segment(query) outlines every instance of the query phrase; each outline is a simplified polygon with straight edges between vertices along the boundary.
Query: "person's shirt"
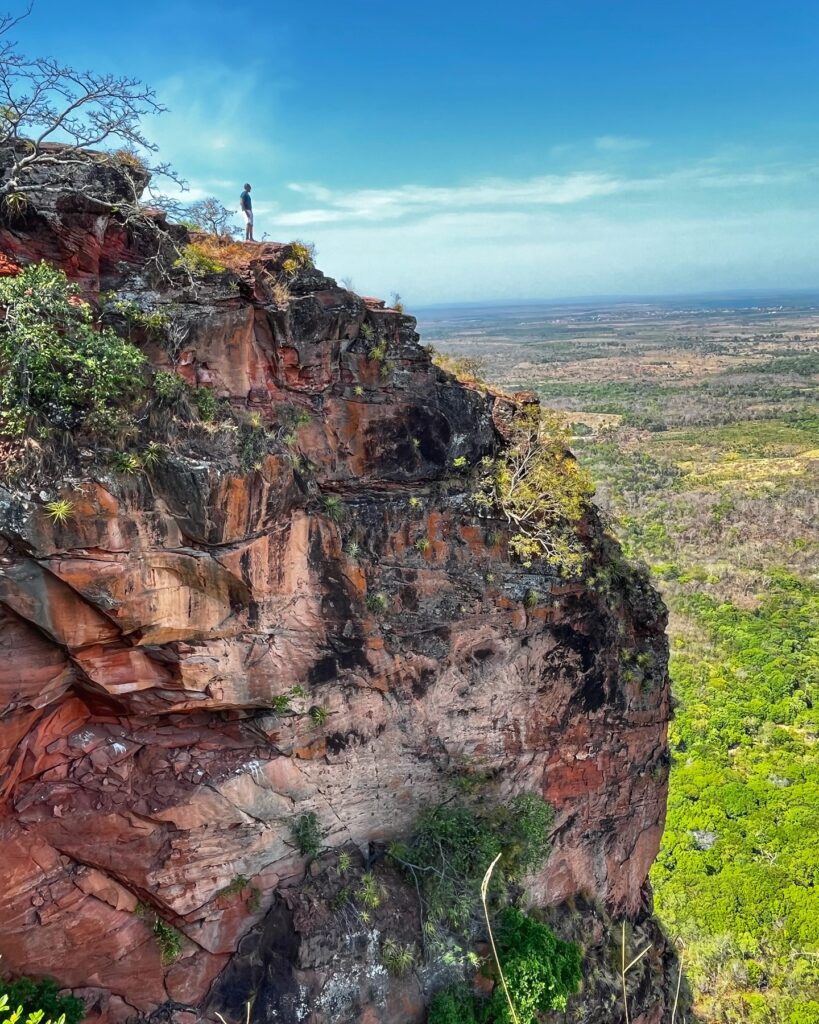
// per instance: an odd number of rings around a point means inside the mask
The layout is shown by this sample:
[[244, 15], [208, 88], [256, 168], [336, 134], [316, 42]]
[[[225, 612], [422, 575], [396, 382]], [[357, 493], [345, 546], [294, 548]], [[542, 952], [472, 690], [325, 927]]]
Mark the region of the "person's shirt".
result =
[[246, 190], [243, 190], [240, 195], [241, 208], [244, 210], [252, 210], [252, 205], [250, 193]]

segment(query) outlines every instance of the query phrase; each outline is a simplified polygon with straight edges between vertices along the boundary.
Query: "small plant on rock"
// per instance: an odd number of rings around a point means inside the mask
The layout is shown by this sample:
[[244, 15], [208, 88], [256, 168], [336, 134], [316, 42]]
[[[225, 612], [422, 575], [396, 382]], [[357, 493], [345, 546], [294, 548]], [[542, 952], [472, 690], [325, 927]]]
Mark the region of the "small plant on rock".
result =
[[340, 497], [333, 495], [326, 495], [323, 500], [323, 506], [325, 514], [331, 521], [337, 524], [341, 523], [345, 519], [346, 510], [343, 502]]
[[160, 949], [160, 957], [163, 965], [168, 966], [177, 960], [181, 952], [182, 944], [182, 937], [177, 930], [157, 917], [154, 922], [152, 929]]
[[12, 222], [22, 219], [28, 211], [29, 203], [25, 194], [18, 191], [8, 192], [3, 198], [2, 209], [3, 216], [7, 221]]
[[291, 834], [301, 855], [313, 857], [320, 853], [322, 836], [317, 815], [314, 811], [308, 811], [300, 815], [291, 825]]
[[64, 525], [73, 517], [74, 509], [73, 503], [67, 499], [57, 499], [46, 504], [45, 508], [47, 516], [53, 520], [57, 525]]
[[415, 962], [415, 951], [411, 945], [403, 945], [391, 938], [387, 938], [382, 945], [381, 952], [381, 959], [382, 963], [389, 973], [397, 977], [403, 977], [411, 970]]
[[143, 467], [140, 458], [137, 454], [133, 453], [120, 452], [115, 455], [113, 462], [115, 470], [119, 473], [127, 475], [136, 473]]
[[428, 537], [421, 537], [415, 541], [414, 547], [423, 554], [429, 551], [431, 547], [431, 542]]
[[368, 595], [366, 602], [366, 607], [371, 611], [377, 614], [382, 614], [387, 611], [389, 604], [387, 596], [382, 591]]
[[315, 253], [315, 247], [312, 243], [308, 243], [298, 240], [296, 240], [290, 243], [290, 255], [282, 262], [282, 268], [289, 277], [295, 276], [300, 270], [314, 267]]
[[157, 442], [151, 441], [143, 451], [140, 456], [142, 466], [147, 470], [152, 470], [158, 465], [162, 458], [164, 451], [164, 446]]
[[314, 724], [318, 726], [325, 724], [329, 717], [330, 713], [329, 709], [325, 706], [321, 705], [315, 705], [310, 710], [310, 716]]
[[202, 422], [208, 423], [213, 421], [215, 417], [217, 408], [217, 400], [215, 392], [212, 389], [204, 387], [198, 387], [193, 390], [192, 399]]
[[537, 606], [540, 596], [537, 590], [532, 589], [528, 589], [524, 595], [523, 604], [527, 609], [531, 609]]
[[356, 898], [361, 905], [368, 910], [372, 910], [378, 907], [381, 903], [382, 899], [380, 889], [376, 880], [370, 871], [361, 876], [360, 884], [356, 892]]

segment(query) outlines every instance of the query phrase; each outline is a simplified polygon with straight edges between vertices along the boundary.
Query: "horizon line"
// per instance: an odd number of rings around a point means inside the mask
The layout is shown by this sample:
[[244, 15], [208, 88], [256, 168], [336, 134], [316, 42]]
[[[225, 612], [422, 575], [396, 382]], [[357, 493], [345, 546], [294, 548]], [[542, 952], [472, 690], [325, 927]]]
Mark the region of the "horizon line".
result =
[[707, 300], [711, 301], [779, 297], [784, 298], [813, 296], [819, 300], [819, 286], [812, 288], [778, 288], [774, 287], [722, 289], [712, 291], [625, 293], [605, 293], [544, 298], [521, 297], [489, 300], [451, 300], [407, 304], [407, 309], [412, 315], [412, 310], [431, 310], [453, 308], [495, 308], [507, 306], [544, 306], [591, 303], [603, 303], [644, 304], [665, 300]]

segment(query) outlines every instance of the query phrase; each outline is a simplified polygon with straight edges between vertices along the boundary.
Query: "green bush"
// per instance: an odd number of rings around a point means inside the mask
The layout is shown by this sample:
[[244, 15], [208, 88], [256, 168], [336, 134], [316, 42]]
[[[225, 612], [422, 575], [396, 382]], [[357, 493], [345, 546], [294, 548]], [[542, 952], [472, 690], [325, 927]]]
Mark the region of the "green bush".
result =
[[389, 853], [412, 877], [422, 893], [426, 918], [430, 925], [465, 933], [479, 908], [480, 885], [488, 867], [498, 854], [503, 854], [493, 877], [494, 896], [505, 896], [510, 882], [515, 881], [544, 862], [549, 850], [548, 830], [552, 819], [552, 811], [548, 804], [535, 794], [521, 794], [502, 806], [477, 811], [462, 804], [444, 804], [424, 812], [418, 820], [414, 834], [407, 843], [393, 844]]
[[[581, 978], [581, 951], [577, 945], [559, 940], [548, 927], [513, 906], [501, 911], [495, 937], [500, 961], [519, 1024], [535, 1024], [543, 1012], [565, 1009], [569, 996], [578, 990]], [[430, 1024], [513, 1024], [504, 988], [498, 979], [488, 1000], [474, 996], [465, 985], [453, 985], [437, 993], [431, 1000], [428, 1017]]]
[[0, 1002], [4, 995], [7, 999], [7, 1005], [10, 1010], [15, 1011], [22, 1006], [22, 1019], [35, 1012], [42, 1011], [47, 1020], [55, 1021], [65, 1014], [65, 1024], [79, 1024], [85, 1014], [85, 1007], [82, 1001], [71, 995], [59, 995], [59, 984], [51, 978], [35, 979], [23, 977], [10, 981], [0, 980]]
[[[510, 994], [520, 1024], [534, 1024], [540, 1012], [565, 1009], [569, 995], [577, 991], [581, 978], [581, 954], [579, 946], [559, 940], [548, 927], [514, 907], [509, 907], [500, 913], [500, 923], [496, 937], [499, 958]], [[488, 1017], [495, 1024], [513, 1024], [503, 987], [497, 983], [489, 1002]]]
[[226, 268], [198, 243], [191, 243], [184, 246], [179, 257], [175, 262], [176, 267], [184, 269], [194, 277], [202, 277], [212, 274], [224, 272]]
[[436, 993], [431, 1000], [428, 1011], [428, 1024], [480, 1024], [475, 1008], [476, 1000], [465, 985], [459, 986], [451, 986]]
[[159, 945], [161, 961], [164, 966], [172, 964], [179, 958], [182, 947], [182, 936], [176, 929], [157, 917], [154, 921], [152, 929]]
[[317, 815], [313, 810], [302, 814], [291, 824], [291, 834], [300, 853], [306, 856], [315, 856], [320, 852], [322, 836]]
[[590, 476], [577, 462], [566, 447], [568, 435], [558, 415], [539, 411], [520, 414], [512, 425], [512, 443], [497, 457], [482, 460], [482, 474], [473, 498], [477, 508], [487, 514], [504, 516], [514, 531], [509, 542], [509, 549], [527, 566], [538, 558], [569, 575], [577, 575], [586, 563], [586, 553], [576, 533], [576, 525], [586, 512], [594, 489]]
[[217, 400], [215, 392], [212, 389], [204, 387], [196, 387], [192, 393], [192, 398], [202, 422], [212, 422], [215, 418], [217, 407]]
[[108, 328], [94, 329], [91, 308], [78, 298], [79, 289], [69, 283], [65, 274], [45, 263], [28, 266], [17, 276], [0, 278], [0, 432], [19, 437], [34, 429], [42, 436], [54, 428], [69, 431], [84, 429], [102, 432], [128, 423], [130, 409], [143, 390], [141, 370], [146, 360], [141, 352]]

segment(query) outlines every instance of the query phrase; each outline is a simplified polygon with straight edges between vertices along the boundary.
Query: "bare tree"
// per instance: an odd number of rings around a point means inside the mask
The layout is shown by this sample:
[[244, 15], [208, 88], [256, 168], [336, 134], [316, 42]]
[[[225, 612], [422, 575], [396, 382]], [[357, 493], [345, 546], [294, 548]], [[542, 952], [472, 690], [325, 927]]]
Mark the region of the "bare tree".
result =
[[233, 236], [238, 230], [237, 225], [228, 223], [234, 213], [228, 209], [215, 197], [207, 197], [189, 205], [186, 210], [185, 217], [188, 221], [207, 233], [220, 237]]
[[155, 91], [137, 79], [74, 69], [51, 57], [29, 58], [20, 52], [16, 43], [8, 38], [8, 33], [31, 13], [30, 7], [22, 15], [0, 15], [0, 152], [5, 151], [0, 172], [0, 198], [16, 197], [18, 204], [25, 203], [26, 194], [42, 187], [33, 171], [41, 165], [87, 165], [101, 161], [101, 155], [93, 149], [120, 147], [119, 162], [150, 174], [165, 174], [179, 181], [167, 163], [149, 168], [136, 152], [154, 153], [157, 147], [143, 135], [140, 123], [142, 116], [162, 113], [167, 109], [158, 101]]

